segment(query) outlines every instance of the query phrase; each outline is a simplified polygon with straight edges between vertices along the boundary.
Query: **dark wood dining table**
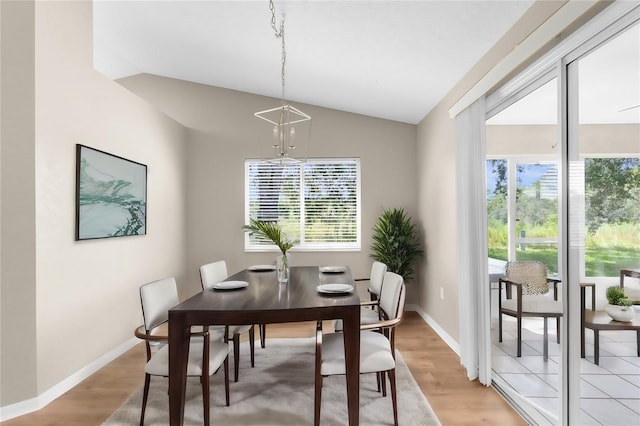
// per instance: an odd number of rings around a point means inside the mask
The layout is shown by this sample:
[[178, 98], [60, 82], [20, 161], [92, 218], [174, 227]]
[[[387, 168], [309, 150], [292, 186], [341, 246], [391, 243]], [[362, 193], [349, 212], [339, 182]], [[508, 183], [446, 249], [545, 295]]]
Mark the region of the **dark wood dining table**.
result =
[[[340, 273], [322, 273], [317, 266], [291, 267], [289, 282], [279, 284], [275, 271], [256, 271], [244, 270], [229, 277], [226, 281], [247, 281], [248, 287], [232, 290], [204, 290], [169, 310], [169, 408], [171, 425], [183, 425], [186, 382], [186, 371], [190, 329], [192, 325], [261, 324], [342, 319], [344, 339], [348, 412], [350, 425], [359, 425], [360, 300], [354, 285], [353, 293], [326, 295], [317, 291], [317, 285], [330, 283], [355, 284], [349, 267]], [[309, 407], [309, 418], [313, 419], [313, 407]]]

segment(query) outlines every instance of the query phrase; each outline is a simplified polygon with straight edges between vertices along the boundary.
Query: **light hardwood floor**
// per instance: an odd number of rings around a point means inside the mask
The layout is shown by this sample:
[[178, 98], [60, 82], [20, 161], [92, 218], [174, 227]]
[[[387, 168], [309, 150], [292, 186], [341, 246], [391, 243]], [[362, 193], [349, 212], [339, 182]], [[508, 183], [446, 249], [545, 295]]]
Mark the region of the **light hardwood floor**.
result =
[[[417, 382], [443, 425], [527, 425], [524, 421], [493, 388], [488, 388], [475, 381], [468, 381], [465, 371], [460, 365], [459, 358], [415, 312], [406, 312], [404, 322], [398, 327], [396, 344]], [[81, 426], [100, 425], [131, 394], [142, 386], [144, 379], [144, 346], [139, 344], [57, 399], [38, 412], [19, 417], [2, 423], [7, 426], [21, 426], [52, 425]], [[271, 325], [267, 326], [267, 338], [314, 336], [314, 323]], [[260, 346], [256, 345], [256, 356], [260, 356]]]

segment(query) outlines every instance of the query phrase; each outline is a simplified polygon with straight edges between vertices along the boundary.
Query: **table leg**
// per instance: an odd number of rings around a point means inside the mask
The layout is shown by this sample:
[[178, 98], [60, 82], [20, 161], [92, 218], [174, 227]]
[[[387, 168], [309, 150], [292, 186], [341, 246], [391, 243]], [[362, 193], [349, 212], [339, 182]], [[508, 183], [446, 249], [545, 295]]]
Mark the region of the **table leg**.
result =
[[599, 330], [595, 329], [594, 330], [594, 363], [599, 366]]
[[188, 357], [189, 337], [187, 328], [184, 322], [184, 315], [179, 314], [169, 311], [169, 402], [170, 426], [183, 425], [186, 384], [186, 373]]
[[266, 324], [260, 324], [259, 326], [259, 330], [261, 347], [264, 348], [266, 347]]
[[359, 425], [359, 415], [360, 357], [360, 309], [358, 305], [345, 309], [345, 315], [343, 319], [343, 333], [345, 353], [346, 383], [347, 389], [349, 424], [351, 426]]

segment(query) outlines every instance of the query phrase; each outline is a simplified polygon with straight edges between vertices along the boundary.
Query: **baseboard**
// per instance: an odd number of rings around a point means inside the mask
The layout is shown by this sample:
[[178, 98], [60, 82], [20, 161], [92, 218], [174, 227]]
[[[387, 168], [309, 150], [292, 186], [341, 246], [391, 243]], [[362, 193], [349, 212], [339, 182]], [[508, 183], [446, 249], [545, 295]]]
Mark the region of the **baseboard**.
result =
[[34, 398], [12, 404], [4, 407], [0, 407], [0, 422], [4, 421], [36, 411], [41, 409], [90, 376], [133, 347], [141, 341], [135, 337], [130, 339], [83, 368], [55, 385], [43, 393]]
[[458, 342], [454, 339], [432, 318], [423, 311], [418, 305], [412, 304], [406, 304], [405, 310], [409, 311], [413, 311], [417, 312], [420, 316], [438, 335], [459, 357], [460, 355], [460, 347]]

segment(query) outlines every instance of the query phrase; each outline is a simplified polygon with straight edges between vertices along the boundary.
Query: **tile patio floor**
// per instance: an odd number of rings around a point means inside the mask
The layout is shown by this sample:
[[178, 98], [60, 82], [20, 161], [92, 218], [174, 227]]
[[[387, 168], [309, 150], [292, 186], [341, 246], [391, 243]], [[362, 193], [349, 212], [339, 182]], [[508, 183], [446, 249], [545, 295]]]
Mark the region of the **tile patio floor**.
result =
[[[636, 353], [636, 333], [632, 331], [600, 331], [600, 366], [593, 364], [593, 332], [586, 330], [586, 358], [581, 360], [580, 377], [581, 410], [580, 425], [622, 425], [626, 426], [640, 424], [640, 359]], [[552, 424], [558, 424], [560, 380], [559, 371], [560, 345], [556, 343], [555, 324], [553, 319], [549, 319], [549, 360], [545, 363], [542, 358], [543, 342], [543, 320], [536, 318], [523, 319], [522, 357], [516, 358], [516, 323], [514, 318], [503, 316], [503, 342], [499, 344], [497, 317], [492, 318], [492, 367], [496, 375], [510, 387], [528, 400], [537, 411], [532, 417], [545, 420]]]

